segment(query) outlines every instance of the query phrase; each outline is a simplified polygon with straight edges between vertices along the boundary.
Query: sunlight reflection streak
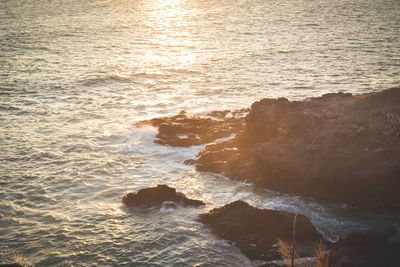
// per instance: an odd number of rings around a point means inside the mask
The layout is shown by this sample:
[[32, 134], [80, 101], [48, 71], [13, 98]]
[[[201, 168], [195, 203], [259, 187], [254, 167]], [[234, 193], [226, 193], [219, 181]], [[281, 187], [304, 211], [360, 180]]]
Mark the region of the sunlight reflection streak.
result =
[[158, 7], [148, 12], [148, 16], [146, 22], [147, 26], [152, 29], [155, 39], [155, 47], [148, 49], [145, 55], [146, 66], [158, 66], [167, 67], [173, 69], [190, 69], [190, 66], [194, 64], [199, 60], [194, 50], [196, 46], [194, 41], [188, 38], [191, 24], [192, 26], [194, 17], [197, 11], [188, 9], [184, 0], [169, 0], [163, 1], [159, 0], [157, 1], [146, 2], [145, 5], [149, 5]]

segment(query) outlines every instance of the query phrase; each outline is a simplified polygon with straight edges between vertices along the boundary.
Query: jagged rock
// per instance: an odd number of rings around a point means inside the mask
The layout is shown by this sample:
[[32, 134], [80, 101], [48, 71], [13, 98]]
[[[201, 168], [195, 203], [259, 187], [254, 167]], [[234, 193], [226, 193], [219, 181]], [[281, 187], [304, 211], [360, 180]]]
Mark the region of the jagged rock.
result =
[[[213, 233], [219, 237], [232, 242], [246, 255], [251, 259], [268, 260], [281, 259], [277, 249], [277, 239], [292, 242], [292, 232], [293, 228], [294, 214], [281, 211], [255, 208], [242, 201], [236, 201], [222, 207], [216, 208], [207, 213], [200, 215], [200, 221], [211, 226]], [[321, 234], [316, 230], [308, 218], [302, 215], [297, 215], [296, 230], [296, 247], [302, 255], [312, 255], [322, 238]]]
[[[233, 179], [245, 180], [259, 186], [282, 192], [310, 197], [319, 200], [352, 204], [368, 207], [400, 208], [400, 86], [380, 92], [354, 96], [343, 93], [329, 94], [301, 101], [290, 101], [284, 98], [274, 99], [263, 99], [252, 104], [251, 110], [227, 111], [215, 111], [206, 116], [189, 116], [184, 111], [173, 117], [158, 118], [139, 123], [139, 126], [147, 123], [159, 128], [157, 143], [175, 146], [187, 146], [208, 144], [204, 151], [200, 152], [196, 159], [196, 170], [220, 173]], [[229, 136], [233, 133], [237, 134], [233, 140], [210, 143], [217, 139]]]
[[353, 204], [370, 207], [400, 208], [400, 87], [379, 92], [355, 96], [342, 93], [330, 94], [301, 101], [289, 101], [283, 98], [277, 99], [264, 99], [254, 103], [249, 113], [245, 118], [246, 126], [233, 140], [208, 145], [198, 156], [195, 167], [201, 171], [209, 171], [223, 174], [234, 179], [245, 180], [266, 188], [282, 192], [314, 197], [315, 199]]
[[170, 187], [166, 185], [158, 185], [157, 187], [147, 188], [139, 190], [137, 193], [129, 193], [123, 197], [122, 202], [128, 207], [145, 207], [158, 206], [162, 205], [166, 201], [171, 201], [181, 203], [185, 205], [198, 206], [205, 205], [203, 201], [191, 199], [187, 198], [184, 194], [180, 192], [176, 192], [176, 189]]
[[[146, 121], [139, 122], [136, 126], [140, 127], [144, 125], [151, 125], [158, 128], [159, 132], [157, 136], [158, 140], [154, 141], [159, 144], [166, 145], [186, 147], [191, 146], [200, 145], [212, 142], [217, 139], [227, 137], [234, 133], [240, 132], [245, 127], [244, 116], [247, 114], [248, 110], [244, 109], [243, 110], [233, 111], [213, 112], [207, 116], [187, 115], [187, 113], [183, 111], [176, 116], [157, 118]], [[227, 116], [228, 112], [232, 116]]]
[[337, 242], [330, 253], [330, 262], [337, 267], [374, 267], [378, 266], [393, 267], [399, 266], [400, 258], [400, 243], [391, 242], [387, 240], [393, 235], [395, 231], [391, 229], [387, 230], [379, 231], [365, 231], [352, 234], [348, 237]]

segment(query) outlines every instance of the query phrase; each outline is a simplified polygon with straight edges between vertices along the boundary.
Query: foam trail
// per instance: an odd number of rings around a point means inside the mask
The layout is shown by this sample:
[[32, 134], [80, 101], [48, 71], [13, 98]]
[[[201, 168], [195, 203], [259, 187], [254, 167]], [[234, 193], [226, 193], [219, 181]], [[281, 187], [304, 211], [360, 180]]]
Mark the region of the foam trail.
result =
[[162, 207], [161, 207], [159, 212], [162, 214], [165, 214], [173, 212], [177, 207], [177, 203], [172, 201], [165, 201], [164, 203], [163, 201]]
[[215, 143], [227, 141], [234, 139], [236, 135], [235, 133], [232, 133], [230, 136], [222, 138], [217, 139], [212, 142], [213, 143]]
[[140, 142], [151, 142], [155, 140], [157, 133], [158, 135], [158, 130], [156, 127], [148, 125], [145, 126], [137, 128], [136, 127], [132, 136], [133, 141]]
[[140, 154], [147, 154], [156, 152], [154, 141], [158, 133], [158, 128], [148, 125], [145, 126], [136, 128], [135, 127], [133, 133], [129, 135], [128, 140], [126, 146], [121, 149], [121, 154], [133, 154], [131, 153]]

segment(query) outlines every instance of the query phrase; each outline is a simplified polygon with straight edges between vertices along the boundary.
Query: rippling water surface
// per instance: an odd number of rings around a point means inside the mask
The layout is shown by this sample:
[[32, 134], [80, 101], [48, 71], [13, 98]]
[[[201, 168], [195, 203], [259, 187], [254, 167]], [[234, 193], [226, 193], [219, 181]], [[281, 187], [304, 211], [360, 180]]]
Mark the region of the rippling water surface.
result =
[[[208, 173], [200, 173], [182, 164], [183, 160], [194, 157], [203, 147], [175, 148], [153, 144], [156, 129], [150, 127], [138, 129], [133, 126], [139, 120], [176, 113], [184, 109], [196, 114], [218, 109], [248, 107], [253, 101], [266, 97], [285, 97], [297, 99], [338, 91], [361, 93], [389, 88], [399, 83], [400, 51], [400, 1], [350, 0], [317, 1], [295, 0], [208, 0], [88, 0], [10, 1], [0, 1], [0, 261], [18, 260], [39, 265], [70, 265], [207, 266], [239, 266], [254, 265], [232, 245], [211, 235], [210, 230], [195, 220], [197, 214], [239, 198], [257, 206], [302, 213], [309, 216], [325, 237], [334, 240], [354, 230], [397, 225], [392, 215], [367, 212], [340, 205], [324, 205], [300, 198], [257, 189], [250, 185]], [[161, 183], [171, 185], [191, 197], [205, 200], [207, 208], [193, 208], [130, 210], [122, 206], [121, 197], [128, 192]]]

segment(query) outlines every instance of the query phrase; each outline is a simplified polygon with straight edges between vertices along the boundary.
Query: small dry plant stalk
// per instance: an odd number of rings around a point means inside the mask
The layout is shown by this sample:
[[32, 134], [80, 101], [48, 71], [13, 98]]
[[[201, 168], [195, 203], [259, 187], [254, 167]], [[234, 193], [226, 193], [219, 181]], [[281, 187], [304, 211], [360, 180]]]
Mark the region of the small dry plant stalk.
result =
[[333, 265], [329, 265], [329, 257], [325, 250], [322, 240], [320, 242], [318, 249], [314, 255], [314, 260], [307, 260], [300, 262], [300, 255], [295, 247], [295, 238], [296, 222], [297, 214], [295, 214], [293, 222], [292, 239], [291, 243], [278, 239], [279, 248], [279, 252], [287, 267], [333, 267]]

